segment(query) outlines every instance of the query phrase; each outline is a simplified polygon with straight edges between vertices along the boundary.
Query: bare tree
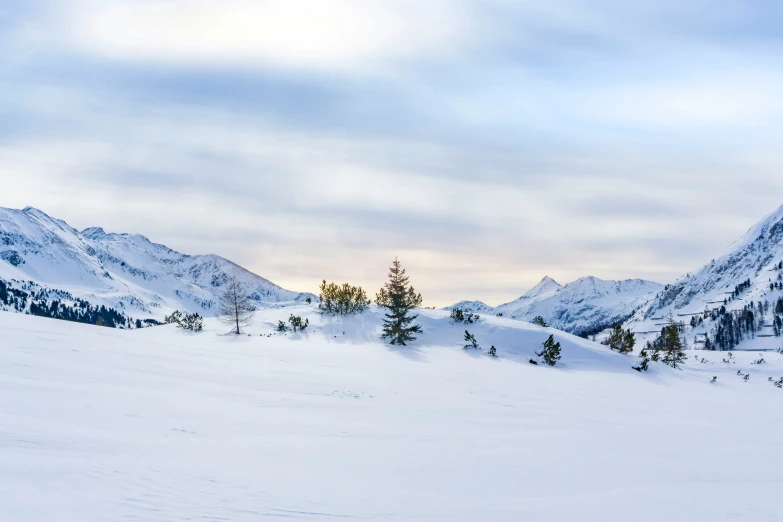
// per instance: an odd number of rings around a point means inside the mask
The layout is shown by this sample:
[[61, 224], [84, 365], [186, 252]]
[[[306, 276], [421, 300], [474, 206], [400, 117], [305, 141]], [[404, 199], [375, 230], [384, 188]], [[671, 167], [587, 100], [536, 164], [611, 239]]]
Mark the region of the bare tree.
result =
[[233, 326], [232, 332], [236, 334], [241, 334], [241, 327], [247, 326], [252, 323], [252, 319], [255, 309], [248, 295], [245, 287], [238, 279], [235, 273], [230, 276], [225, 288], [224, 292], [219, 299], [219, 314], [218, 319], [224, 323]]

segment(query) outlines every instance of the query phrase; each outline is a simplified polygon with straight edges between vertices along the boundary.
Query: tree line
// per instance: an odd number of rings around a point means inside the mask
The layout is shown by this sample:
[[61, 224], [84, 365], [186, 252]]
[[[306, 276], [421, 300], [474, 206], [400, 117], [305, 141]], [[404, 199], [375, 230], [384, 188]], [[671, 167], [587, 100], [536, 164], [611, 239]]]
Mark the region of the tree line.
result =
[[146, 320], [134, 319], [124, 313], [103, 305], [94, 305], [65, 291], [43, 288], [32, 282], [24, 283], [22, 289], [11, 286], [8, 282], [0, 279], [0, 304], [20, 313], [86, 324], [117, 328], [141, 328], [145, 325], [161, 324], [154, 320]]

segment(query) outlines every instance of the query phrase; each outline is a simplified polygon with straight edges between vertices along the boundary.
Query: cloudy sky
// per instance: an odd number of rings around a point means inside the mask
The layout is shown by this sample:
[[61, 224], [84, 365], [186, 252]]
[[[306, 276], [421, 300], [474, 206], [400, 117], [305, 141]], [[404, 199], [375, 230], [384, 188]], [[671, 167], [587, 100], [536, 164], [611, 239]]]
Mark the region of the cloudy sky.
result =
[[779, 0], [539, 1], [479, 0], [27, 0], [0, 3], [0, 207], [35, 206], [80, 228], [97, 225], [114, 232], [136, 232], [184, 252], [221, 254], [290, 289], [314, 291], [321, 278], [364, 284], [375, 293], [394, 254], [400, 257], [428, 305], [445, 305], [460, 299], [481, 299], [494, 305], [517, 297], [546, 274], [564, 283], [585, 275], [616, 279], [638, 277], [668, 282], [710, 260], [760, 218], [783, 204], [783, 12]]

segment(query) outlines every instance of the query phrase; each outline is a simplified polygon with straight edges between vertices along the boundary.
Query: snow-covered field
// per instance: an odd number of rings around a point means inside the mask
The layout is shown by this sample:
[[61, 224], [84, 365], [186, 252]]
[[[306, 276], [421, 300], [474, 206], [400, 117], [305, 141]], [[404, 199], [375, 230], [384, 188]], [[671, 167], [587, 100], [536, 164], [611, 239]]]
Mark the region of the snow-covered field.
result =
[[[445, 311], [421, 311], [425, 336], [408, 348], [385, 347], [377, 337], [379, 317], [376, 311], [348, 321], [323, 321], [307, 306], [259, 312], [248, 336], [226, 336], [224, 327], [210, 321], [202, 334], [190, 334], [170, 326], [124, 331], [0, 312], [0, 522], [346, 520], [445, 521], [783, 521], [783, 392], [767, 380], [783, 376], [783, 355], [764, 352], [765, 364], [750, 364], [759, 353], [737, 353], [731, 363], [720, 362], [727, 353], [694, 351], [682, 372], [655, 364], [647, 375], [630, 370], [631, 360], [584, 340], [509, 319], [489, 317], [477, 325], [450, 325]], [[554, 368], [526, 362], [550, 332], [563, 344], [563, 363]], [[304, 334], [272, 334], [276, 323], [292, 312], [309, 317], [312, 325]], [[484, 352], [462, 349], [464, 329], [475, 334]], [[498, 360], [485, 355], [491, 343], [498, 347]], [[747, 382], [737, 372], [752, 374]]]

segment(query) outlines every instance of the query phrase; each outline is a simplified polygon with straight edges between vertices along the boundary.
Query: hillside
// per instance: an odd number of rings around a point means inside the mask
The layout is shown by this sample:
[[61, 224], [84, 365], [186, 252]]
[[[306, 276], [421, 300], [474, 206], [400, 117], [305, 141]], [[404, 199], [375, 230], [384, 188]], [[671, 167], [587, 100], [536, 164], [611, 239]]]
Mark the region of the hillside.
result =
[[[138, 330], [116, 330], [0, 312], [0, 344], [4, 348], [0, 375], [0, 518], [14, 522], [110, 520], [222, 520], [255, 522], [259, 520], [461, 521], [578, 520], [587, 522], [729, 520], [762, 521], [779, 519], [783, 449], [775, 441], [783, 426], [775, 412], [783, 392], [767, 381], [783, 374], [780, 354], [765, 354], [767, 365], [751, 365], [751, 354], [737, 354], [735, 364], [721, 364], [718, 353], [704, 353], [707, 363], [690, 360], [680, 372], [655, 364], [648, 375], [631, 371], [628, 359], [591, 342], [552, 330], [563, 345], [562, 367], [533, 366], [526, 361], [549, 331], [522, 322], [493, 317], [469, 327], [483, 345], [496, 344], [500, 358], [461, 348], [464, 325], [449, 325], [446, 312], [422, 310], [422, 340], [404, 349], [382, 345], [377, 338], [380, 316], [374, 311], [355, 319], [322, 321], [308, 306], [262, 310], [248, 336], [228, 336], [210, 319], [202, 334], [189, 334], [170, 326]], [[276, 335], [273, 325], [292, 311], [310, 318], [312, 326], [301, 335]], [[752, 374], [746, 383], [736, 371]]]
[[625, 320], [654, 297], [656, 293], [664, 288], [661, 284], [638, 279], [620, 281], [602, 280], [591, 276], [581, 278], [564, 286], [546, 276], [534, 287], [516, 300], [495, 307], [491, 307], [479, 301], [463, 301], [447, 308], [459, 308], [479, 313], [498, 315], [524, 321], [530, 321], [537, 316], [543, 317], [550, 326], [579, 335], [594, 333]]
[[213, 315], [216, 302], [230, 274], [235, 273], [246, 286], [258, 308], [306, 300], [314, 295], [286, 290], [217, 255], [186, 255], [150, 241], [142, 235], [106, 233], [102, 228], [89, 228], [81, 232], [39, 210], [29, 207], [22, 210], [0, 208], [0, 278], [16, 289], [30, 281], [45, 289], [67, 293], [73, 299], [79, 298], [96, 305], [105, 305], [136, 318], [161, 318], [173, 309], [197, 311], [205, 315]]
[[721, 255], [700, 269], [669, 285], [628, 321], [627, 325], [644, 338], [653, 338], [669, 317], [684, 323], [683, 333], [690, 344], [703, 347], [707, 344], [725, 349], [776, 349], [783, 346], [780, 335], [783, 324], [783, 222], [783, 206], [755, 225]]

